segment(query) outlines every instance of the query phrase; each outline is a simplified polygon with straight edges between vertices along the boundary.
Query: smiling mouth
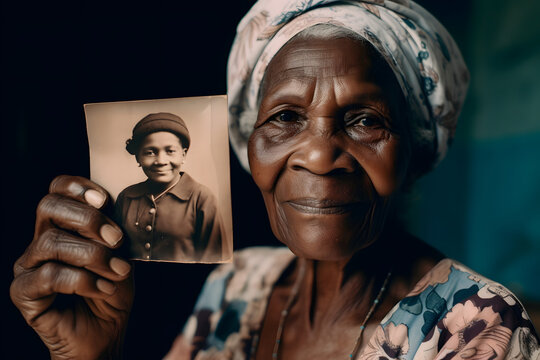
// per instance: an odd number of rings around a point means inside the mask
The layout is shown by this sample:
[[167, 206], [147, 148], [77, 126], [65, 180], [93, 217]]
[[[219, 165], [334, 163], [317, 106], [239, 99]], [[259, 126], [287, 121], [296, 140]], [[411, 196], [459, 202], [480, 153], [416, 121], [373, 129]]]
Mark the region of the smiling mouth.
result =
[[314, 214], [318, 215], [329, 214], [342, 214], [351, 212], [358, 209], [361, 206], [366, 204], [362, 202], [346, 202], [331, 200], [323, 200], [311, 198], [304, 198], [288, 201], [285, 202], [294, 209], [300, 212], [308, 214]]
[[152, 170], [153, 173], [161, 175], [167, 174], [171, 172], [171, 170], [159, 170], [155, 169], [157, 170]]

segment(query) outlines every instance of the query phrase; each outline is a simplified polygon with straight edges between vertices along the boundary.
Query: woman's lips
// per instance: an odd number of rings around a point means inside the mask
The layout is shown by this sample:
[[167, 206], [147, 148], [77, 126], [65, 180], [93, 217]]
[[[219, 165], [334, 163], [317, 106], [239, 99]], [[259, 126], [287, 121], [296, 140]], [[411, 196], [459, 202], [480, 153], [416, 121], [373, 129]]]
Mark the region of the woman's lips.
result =
[[154, 173], [160, 175], [164, 175], [169, 173], [171, 172], [170, 168], [169, 170], [159, 169], [155, 169], [151, 171]]
[[362, 207], [366, 206], [366, 202], [347, 202], [335, 200], [310, 198], [303, 198], [287, 201], [285, 203], [297, 211], [308, 214], [342, 214], [350, 212]]

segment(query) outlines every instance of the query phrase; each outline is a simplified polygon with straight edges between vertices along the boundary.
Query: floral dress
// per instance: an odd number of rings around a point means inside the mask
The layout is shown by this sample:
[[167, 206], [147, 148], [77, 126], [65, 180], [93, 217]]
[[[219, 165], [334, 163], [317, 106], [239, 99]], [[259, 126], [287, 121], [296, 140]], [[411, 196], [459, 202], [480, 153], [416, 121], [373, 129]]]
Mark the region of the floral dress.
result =
[[[408, 295], [393, 307], [381, 322], [364, 349], [358, 355], [356, 359], [409, 359], [413, 360], [436, 359], [540, 359], [540, 350], [538, 337], [528, 316], [518, 299], [504, 287], [479, 275], [454, 260], [444, 259], [422, 278]], [[207, 279], [194, 310], [184, 329], [183, 338], [198, 350], [195, 360], [215, 359], [247, 360], [254, 357], [268, 301], [274, 284], [295, 257], [287, 248], [258, 247], [246, 249], [235, 254], [234, 263], [219, 266]]]

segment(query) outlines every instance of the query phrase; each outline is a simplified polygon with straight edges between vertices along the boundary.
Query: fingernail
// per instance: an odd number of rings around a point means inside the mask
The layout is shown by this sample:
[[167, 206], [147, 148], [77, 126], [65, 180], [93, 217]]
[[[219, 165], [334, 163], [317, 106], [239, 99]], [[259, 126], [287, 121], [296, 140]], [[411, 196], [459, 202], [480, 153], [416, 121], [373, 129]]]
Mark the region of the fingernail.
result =
[[122, 232], [117, 229], [113, 226], [109, 224], [106, 224], [101, 227], [100, 232], [101, 235], [104, 240], [113, 247], [116, 246], [121, 239], [123, 234], [122, 233]]
[[131, 268], [130, 264], [123, 260], [115, 257], [114, 257], [110, 259], [110, 266], [112, 270], [116, 273], [121, 276], [124, 276], [128, 274]]
[[116, 286], [110, 282], [107, 281], [102, 279], [98, 279], [96, 282], [96, 285], [98, 289], [102, 292], [107, 293], [105, 294], [112, 295], [116, 290]]
[[105, 196], [101, 193], [97, 191], [92, 189], [89, 189], [84, 193], [84, 197], [87, 202], [91, 205], [96, 208], [101, 208], [106, 200]]

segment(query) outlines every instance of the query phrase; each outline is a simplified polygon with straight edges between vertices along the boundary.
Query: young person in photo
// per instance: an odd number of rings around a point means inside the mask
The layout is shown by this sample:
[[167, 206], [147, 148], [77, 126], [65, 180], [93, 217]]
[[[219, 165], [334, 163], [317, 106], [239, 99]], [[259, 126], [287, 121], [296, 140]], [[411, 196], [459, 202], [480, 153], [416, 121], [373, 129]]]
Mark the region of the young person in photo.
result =
[[194, 180], [191, 176], [182, 170], [191, 142], [189, 132], [185, 123], [179, 116], [169, 113], [154, 113], [146, 116], [135, 125], [132, 137], [126, 141], [126, 150], [135, 157], [142, 170], [147, 177], [146, 181], [129, 186], [120, 193], [115, 204], [117, 221], [121, 224], [129, 239], [127, 246], [131, 258], [143, 260], [188, 261], [214, 262], [222, 260], [222, 250], [223, 230], [215, 196], [211, 193], [210, 189]]

